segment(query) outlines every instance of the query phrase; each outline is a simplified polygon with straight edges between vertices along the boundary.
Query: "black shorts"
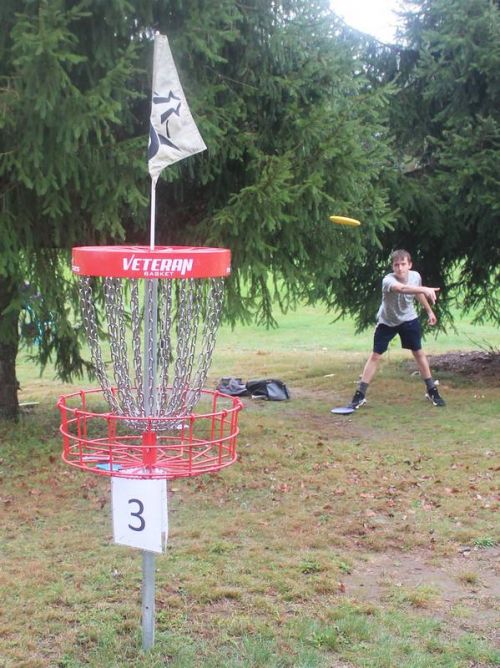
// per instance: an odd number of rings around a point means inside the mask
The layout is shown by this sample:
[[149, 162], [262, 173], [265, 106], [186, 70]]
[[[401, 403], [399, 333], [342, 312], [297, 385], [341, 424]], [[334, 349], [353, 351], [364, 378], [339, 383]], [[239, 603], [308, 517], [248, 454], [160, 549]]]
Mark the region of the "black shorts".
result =
[[408, 349], [413, 351], [417, 351], [421, 349], [421, 327], [418, 319], [414, 319], [393, 327], [382, 324], [377, 325], [374, 335], [374, 339], [373, 352], [381, 354], [387, 351], [390, 341], [399, 333], [402, 348]]

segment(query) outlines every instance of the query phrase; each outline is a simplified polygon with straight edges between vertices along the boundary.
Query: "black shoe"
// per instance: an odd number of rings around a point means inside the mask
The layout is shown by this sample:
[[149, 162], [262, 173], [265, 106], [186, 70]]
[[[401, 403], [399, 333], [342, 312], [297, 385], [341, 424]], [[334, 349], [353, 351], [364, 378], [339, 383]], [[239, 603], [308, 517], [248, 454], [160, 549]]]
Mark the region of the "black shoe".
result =
[[357, 390], [354, 395], [348, 407], [353, 409], [356, 410], [360, 407], [364, 405], [366, 403], [366, 399], [364, 394], [359, 390]]
[[428, 390], [426, 394], [426, 398], [430, 400], [434, 406], [440, 407], [444, 407], [446, 404], [442, 397], [439, 394], [437, 387]]

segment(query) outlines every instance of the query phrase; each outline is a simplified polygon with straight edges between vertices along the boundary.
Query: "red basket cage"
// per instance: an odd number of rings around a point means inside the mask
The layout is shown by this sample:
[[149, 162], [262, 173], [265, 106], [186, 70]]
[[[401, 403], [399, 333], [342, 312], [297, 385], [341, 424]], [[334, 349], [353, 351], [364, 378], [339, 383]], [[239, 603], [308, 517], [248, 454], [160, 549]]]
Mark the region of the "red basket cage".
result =
[[235, 462], [238, 427], [238, 414], [242, 407], [240, 399], [216, 391], [202, 390], [196, 413], [168, 418], [122, 416], [103, 410], [106, 406], [100, 389], [81, 391], [60, 397], [57, 405], [61, 414], [60, 431], [63, 437], [63, 460], [73, 466], [99, 475], [138, 479], [172, 479], [219, 471]]

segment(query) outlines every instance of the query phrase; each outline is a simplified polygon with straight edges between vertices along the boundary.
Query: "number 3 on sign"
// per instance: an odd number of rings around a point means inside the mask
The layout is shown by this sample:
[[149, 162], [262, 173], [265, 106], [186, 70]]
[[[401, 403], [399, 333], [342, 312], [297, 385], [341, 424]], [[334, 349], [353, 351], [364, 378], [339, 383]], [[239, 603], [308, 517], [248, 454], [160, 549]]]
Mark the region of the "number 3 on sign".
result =
[[136, 531], [143, 531], [145, 528], [145, 521], [143, 517], [144, 506], [143, 502], [139, 499], [129, 499], [128, 502], [129, 504], [136, 503], [140, 509], [136, 512], [131, 512], [130, 515], [138, 518], [139, 522], [139, 526], [132, 526], [130, 523], [128, 526], [131, 530]]
[[166, 480], [138, 480], [112, 477], [112, 505], [114, 542], [152, 552], [164, 552], [168, 528]]

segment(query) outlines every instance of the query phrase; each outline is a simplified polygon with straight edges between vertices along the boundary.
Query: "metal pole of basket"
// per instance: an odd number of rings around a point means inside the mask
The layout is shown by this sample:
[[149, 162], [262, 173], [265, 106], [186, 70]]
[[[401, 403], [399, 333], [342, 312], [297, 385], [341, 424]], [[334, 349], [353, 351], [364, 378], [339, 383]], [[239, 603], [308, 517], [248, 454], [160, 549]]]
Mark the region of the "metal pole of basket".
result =
[[[144, 382], [144, 412], [146, 416], [153, 416], [156, 402], [156, 367], [157, 363], [156, 354], [157, 298], [158, 281], [153, 279], [145, 281], [145, 309], [147, 315], [145, 319]], [[147, 551], [142, 551], [142, 614], [143, 650], [149, 650], [154, 644], [155, 618], [155, 554]]]
[[[206, 146], [192, 118], [184, 95], [166, 36], [156, 33], [154, 41], [151, 116], [150, 119], [150, 140], [148, 148], [148, 166], [152, 181], [151, 186], [150, 252], [155, 250], [155, 223], [156, 185], [160, 172], [169, 164], [204, 150]], [[145, 330], [150, 332], [152, 338], [145, 337], [144, 400], [144, 415], [154, 416], [159, 408], [156, 388], [157, 366], [157, 336], [158, 280], [146, 280], [145, 319]], [[151, 593], [154, 602], [154, 555], [143, 553], [143, 617], [144, 649], [147, 642], [153, 644], [154, 631], [150, 628], [154, 623], [154, 607], [151, 615], [150, 599]], [[176, 144], [182, 136], [182, 145]], [[151, 322], [146, 321], [148, 317], [152, 318]]]
[[[158, 288], [158, 279], [145, 280], [144, 306], [145, 310], [144, 327], [144, 380], [143, 384], [144, 416], [154, 416], [156, 404], [157, 346]], [[142, 554], [142, 616], [143, 648], [146, 652], [154, 645], [155, 625], [155, 554], [144, 550]], [[154, 251], [155, 243], [156, 182], [158, 177], [151, 179], [150, 230], [150, 250]]]
[[143, 640], [143, 649], [146, 650], [150, 649], [154, 643], [155, 617], [155, 554], [147, 551], [142, 551], [142, 574], [143, 578], [142, 587], [142, 618]]
[[142, 551], [142, 575], [143, 579], [142, 586], [142, 621], [143, 643], [143, 648], [146, 652], [154, 645], [155, 627], [155, 554], [147, 551]]

